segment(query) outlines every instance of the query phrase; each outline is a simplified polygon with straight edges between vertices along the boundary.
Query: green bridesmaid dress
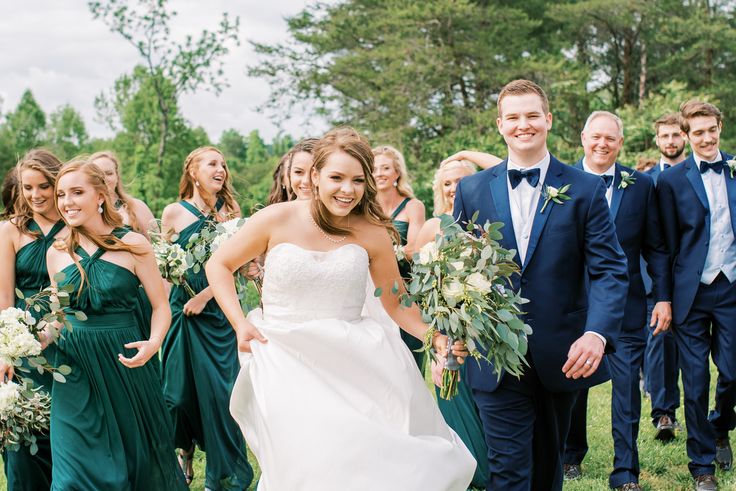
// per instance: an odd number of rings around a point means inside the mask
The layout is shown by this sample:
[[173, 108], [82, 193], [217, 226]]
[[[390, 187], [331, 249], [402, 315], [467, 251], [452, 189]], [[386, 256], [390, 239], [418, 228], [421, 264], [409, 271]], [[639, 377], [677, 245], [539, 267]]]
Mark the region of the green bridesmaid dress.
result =
[[[425, 364], [425, 359], [424, 352], [415, 351], [422, 349], [423, 345], [422, 341], [409, 334], [402, 329], [400, 333], [403, 341], [411, 351], [417, 365], [422, 372]], [[391, 215], [391, 219], [393, 224], [400, 236], [402, 246], [406, 246], [409, 227], [409, 222], [398, 220], [395, 219], [404, 209], [411, 199], [407, 197], [401, 202]], [[399, 269], [402, 277], [406, 280], [410, 277], [411, 265], [406, 259], [402, 259], [399, 263]]]
[[[162, 346], [162, 363], [165, 397], [174, 422], [176, 447], [188, 451], [196, 443], [206, 454], [205, 488], [214, 491], [247, 489], [253, 480], [253, 470], [248, 462], [244, 438], [229, 412], [230, 394], [239, 370], [237, 346], [235, 333], [214, 299], [209, 301], [198, 316], [185, 316], [182, 308], [191, 298], [183, 287], [173, 285], [170, 295], [172, 325]], [[180, 201], [181, 206], [196, 216], [197, 220], [179, 232], [176, 242], [184, 248], [192, 235], [201, 231], [209, 219], [189, 202]], [[187, 282], [196, 293], [204, 290], [208, 285], [204, 270], [187, 274]], [[217, 209], [223, 204], [218, 200]]]
[[[47, 490], [51, 488], [52, 466], [51, 448], [49, 435], [37, 434], [38, 452], [32, 456], [28, 447], [24, 446], [16, 452], [12, 451], [3, 452], [4, 467], [9, 491], [32, 491]], [[46, 264], [46, 252], [53, 243], [57, 234], [66, 226], [63, 221], [57, 222], [45, 236], [35, 221], [30, 221], [29, 230], [38, 234], [38, 238], [17, 250], [15, 264], [15, 275], [16, 287], [23, 292], [24, 296], [30, 296], [49, 286], [50, 282]], [[48, 392], [52, 390], [53, 379], [49, 373], [41, 374], [34, 370], [24, 376], [31, 378], [35, 386], [41, 387]], [[55, 346], [51, 345], [45, 349], [43, 355], [50, 360], [54, 358]], [[15, 307], [25, 309], [26, 305], [24, 299], [16, 298]]]
[[[86, 313], [87, 321], [80, 321], [70, 316], [73, 330], [64, 332], [58, 343], [57, 362], [69, 365], [72, 370], [65, 383], [55, 383], [52, 393], [51, 430], [52, 453], [54, 460], [52, 490], [162, 491], [187, 489], [176, 459], [172, 424], [164, 401], [161, 380], [152, 363], [131, 370], [119, 362], [118, 353], [131, 358], [137, 350], [123, 348], [125, 344], [141, 339], [140, 328], [135, 312], [139, 279], [129, 270], [105, 260], [103, 248], [90, 255], [80, 247], [77, 252], [86, 277], [80, 292], [82, 277], [76, 265], [72, 264], [64, 268], [65, 278], [59, 285], [71, 284], [74, 288], [71, 298], [71, 308]], [[127, 231], [117, 228], [114, 235], [123, 236]]]
[[470, 388], [466, 382], [466, 364], [460, 366], [460, 382], [458, 386], [458, 393], [452, 400], [445, 400], [440, 397], [440, 389], [435, 386], [438, 406], [447, 424], [456, 432], [478, 463], [471, 485], [476, 488], [485, 490], [489, 475], [487, 451], [481, 419]]

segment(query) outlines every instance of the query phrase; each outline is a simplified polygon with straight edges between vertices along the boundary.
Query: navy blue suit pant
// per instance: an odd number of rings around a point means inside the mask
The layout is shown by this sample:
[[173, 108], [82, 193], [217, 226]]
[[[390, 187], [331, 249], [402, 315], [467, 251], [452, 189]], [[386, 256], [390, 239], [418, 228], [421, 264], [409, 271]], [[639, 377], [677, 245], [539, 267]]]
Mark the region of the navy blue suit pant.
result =
[[[734, 404], [736, 397], [736, 287], [729, 282], [722, 273], [717, 278], [709, 285], [700, 284], [692, 306], [683, 324], [676, 326], [674, 332], [679, 352], [679, 360], [683, 382], [685, 415], [687, 427], [687, 452], [690, 459], [689, 468], [692, 475], [714, 474], [715, 440], [718, 433], [722, 435], [735, 427]], [[720, 372], [716, 394], [716, 409], [708, 416], [710, 377], [709, 354]]]

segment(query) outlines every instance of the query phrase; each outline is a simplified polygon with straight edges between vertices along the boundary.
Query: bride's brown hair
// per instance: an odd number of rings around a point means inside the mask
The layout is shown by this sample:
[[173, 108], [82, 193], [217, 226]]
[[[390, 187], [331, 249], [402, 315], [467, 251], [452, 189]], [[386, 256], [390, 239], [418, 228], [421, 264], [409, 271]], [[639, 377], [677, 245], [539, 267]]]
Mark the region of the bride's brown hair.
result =
[[[64, 175], [79, 171], [87, 177], [87, 181], [93, 188], [95, 192], [101, 194], [103, 198], [101, 217], [105, 225], [115, 228], [124, 227], [122, 217], [115, 207], [106, 184], [104, 174], [100, 167], [85, 158], [78, 158], [63, 165], [57, 176], [55, 184], [55, 195], [58, 196], [59, 182]], [[76, 256], [75, 252], [80, 242], [80, 237], [85, 237], [104, 251], [123, 251], [138, 255], [145, 252], [142, 248], [125, 243], [113, 234], [100, 235], [88, 230], [82, 225], [74, 227], [67, 223], [70, 233], [61, 243], [60, 249], [66, 250], [72, 258], [82, 278], [80, 285], [80, 291], [87, 280], [85, 272]], [[62, 218], [64, 216], [56, 199], [56, 206]]]
[[[313, 170], [320, 173], [329, 156], [336, 151], [343, 151], [360, 162], [365, 178], [365, 188], [364, 195], [356, 206], [352, 209], [351, 214], [363, 216], [369, 223], [385, 227], [395, 243], [399, 243], [399, 236], [390, 219], [385, 215], [377, 201], [377, 186], [373, 175], [374, 157], [371, 147], [366, 138], [350, 127], [341, 127], [330, 131], [317, 141], [312, 151], [314, 162]], [[318, 187], [314, 186], [313, 193], [314, 197], [311, 204], [311, 212], [317, 225], [328, 234], [342, 236], [352, 235], [352, 229], [335, 224], [331, 214], [319, 197]]]

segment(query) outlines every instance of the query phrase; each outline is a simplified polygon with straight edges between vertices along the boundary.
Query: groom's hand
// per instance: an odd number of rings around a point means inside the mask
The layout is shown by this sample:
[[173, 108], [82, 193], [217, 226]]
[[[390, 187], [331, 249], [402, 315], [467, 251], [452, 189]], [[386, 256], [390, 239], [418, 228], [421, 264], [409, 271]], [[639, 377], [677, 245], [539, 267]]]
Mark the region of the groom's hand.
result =
[[562, 368], [567, 378], [577, 379], [581, 377], [586, 378], [592, 375], [597, 369], [602, 359], [604, 352], [604, 344], [602, 340], [592, 332], [587, 332], [572, 344], [568, 353], [568, 359]]

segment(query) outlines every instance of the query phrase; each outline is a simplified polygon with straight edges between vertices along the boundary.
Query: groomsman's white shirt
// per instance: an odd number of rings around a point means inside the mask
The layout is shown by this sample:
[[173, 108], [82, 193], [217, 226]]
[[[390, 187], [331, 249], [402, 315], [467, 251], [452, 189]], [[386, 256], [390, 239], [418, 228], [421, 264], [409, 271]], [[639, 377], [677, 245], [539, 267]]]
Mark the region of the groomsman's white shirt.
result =
[[546, 153], [543, 159], [531, 167], [520, 167], [509, 158], [506, 169], [523, 171], [537, 168], [540, 169], [540, 177], [536, 187], [532, 187], [524, 178], [516, 188], [512, 189], [507, 171], [507, 185], [510, 201], [511, 214], [520, 261], [524, 264], [534, 217], [541, 194], [542, 188], [550, 162], [550, 154]]
[[[723, 172], [719, 174], [711, 170], [700, 174], [706, 191], [710, 212], [710, 235], [708, 249], [701, 279], [701, 283], [708, 285], [714, 281], [721, 270], [732, 284], [736, 279], [736, 242], [731, 223], [731, 215], [725, 179], [726, 173], [730, 172], [727, 166], [724, 166]], [[693, 156], [699, 171], [702, 158], [694, 152]], [[721, 156], [719, 151], [719, 161]]]
[[[587, 166], [585, 158], [583, 158], [583, 167], [584, 171], [592, 174], [601, 176], [608, 175], [613, 176], [615, 182], [615, 162], [602, 174], [597, 173]], [[610, 209], [612, 199], [613, 187], [616, 184], [614, 183], [606, 189], [606, 197], [608, 205]]]

